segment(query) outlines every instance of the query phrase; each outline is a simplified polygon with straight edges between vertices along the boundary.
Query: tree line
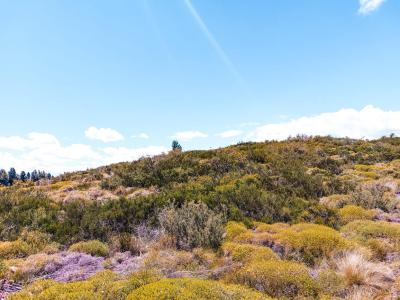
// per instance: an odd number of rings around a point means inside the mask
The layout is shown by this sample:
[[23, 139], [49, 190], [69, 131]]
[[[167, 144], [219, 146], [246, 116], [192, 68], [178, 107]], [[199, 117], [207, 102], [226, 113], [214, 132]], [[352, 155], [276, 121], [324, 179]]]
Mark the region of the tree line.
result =
[[51, 173], [39, 170], [34, 170], [30, 172], [21, 171], [20, 173], [15, 172], [17, 171], [12, 166], [8, 172], [4, 169], [0, 169], [0, 185], [6, 186], [10, 186], [14, 184], [15, 181], [20, 181], [24, 182], [29, 181], [35, 182], [40, 180], [43, 179], [51, 179], [52, 177]]

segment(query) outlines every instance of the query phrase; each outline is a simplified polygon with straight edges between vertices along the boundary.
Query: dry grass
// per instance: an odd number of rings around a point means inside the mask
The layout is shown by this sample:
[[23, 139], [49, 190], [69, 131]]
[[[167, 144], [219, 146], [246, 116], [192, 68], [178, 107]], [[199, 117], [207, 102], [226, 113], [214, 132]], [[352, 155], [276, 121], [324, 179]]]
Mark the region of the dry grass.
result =
[[387, 289], [393, 282], [395, 278], [393, 272], [389, 267], [382, 263], [377, 263], [369, 261], [365, 258], [365, 256], [357, 252], [348, 252], [338, 259], [336, 263], [338, 273], [345, 279], [347, 286], [365, 286], [377, 289]]

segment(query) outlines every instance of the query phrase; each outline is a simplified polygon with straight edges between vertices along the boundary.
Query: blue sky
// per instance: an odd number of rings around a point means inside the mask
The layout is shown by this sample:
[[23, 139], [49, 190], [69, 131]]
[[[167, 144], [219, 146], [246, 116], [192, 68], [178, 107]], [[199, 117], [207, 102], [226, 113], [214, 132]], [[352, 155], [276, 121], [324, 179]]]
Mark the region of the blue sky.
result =
[[[145, 154], [154, 154], [168, 149], [173, 137], [177, 137], [186, 149], [204, 149], [226, 145], [243, 140], [281, 139], [291, 134], [302, 133], [343, 135], [372, 138], [380, 134], [400, 131], [399, 117], [400, 105], [400, 2], [393, 0], [346, 0], [324, 1], [263, 0], [243, 1], [180, 0], [84, 1], [0, 1], [0, 98], [2, 122], [0, 129], [0, 167], [45, 168], [58, 172], [94, 166], [120, 160], [129, 160]], [[368, 118], [379, 123], [368, 123]]]

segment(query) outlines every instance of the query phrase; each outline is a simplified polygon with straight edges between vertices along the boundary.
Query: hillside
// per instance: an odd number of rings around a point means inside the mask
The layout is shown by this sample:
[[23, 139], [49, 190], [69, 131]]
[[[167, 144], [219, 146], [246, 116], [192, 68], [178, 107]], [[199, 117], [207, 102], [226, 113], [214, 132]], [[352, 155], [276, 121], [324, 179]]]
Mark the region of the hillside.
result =
[[168, 154], [47, 178], [34, 182], [17, 181], [11, 186], [0, 188], [0, 270], [2, 281], [1, 291], [11, 300], [28, 299], [162, 299], [167, 295], [173, 299], [285, 299], [313, 298], [319, 299], [396, 299], [400, 294], [400, 138], [388, 137], [370, 141], [343, 138], [298, 136], [281, 142], [243, 143], [219, 149], [203, 151], [172, 151]]

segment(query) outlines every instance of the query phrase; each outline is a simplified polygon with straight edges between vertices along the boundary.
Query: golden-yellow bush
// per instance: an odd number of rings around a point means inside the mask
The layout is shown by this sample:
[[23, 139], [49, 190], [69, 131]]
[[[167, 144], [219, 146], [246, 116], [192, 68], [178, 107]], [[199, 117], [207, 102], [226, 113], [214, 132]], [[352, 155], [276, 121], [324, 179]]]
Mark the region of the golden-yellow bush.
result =
[[262, 246], [249, 244], [242, 244], [227, 242], [222, 245], [223, 252], [224, 250], [225, 255], [232, 257], [233, 261], [239, 262], [246, 263], [253, 261], [274, 260], [278, 259], [278, 257], [270, 248]]
[[277, 235], [277, 239], [285, 248], [286, 255], [290, 257], [298, 257], [308, 264], [313, 264], [319, 261], [324, 257], [328, 257], [335, 252], [344, 249], [348, 246], [348, 242], [334, 229], [321, 225], [304, 223], [300, 223], [292, 226], [279, 232]]
[[277, 233], [284, 229], [286, 229], [290, 227], [290, 225], [286, 223], [278, 223], [270, 224], [260, 223], [256, 223], [255, 233], [256, 232], [265, 232], [270, 233], [272, 234]]
[[400, 246], [400, 224], [391, 223], [383, 221], [378, 221], [376, 222], [368, 220], [357, 220], [347, 224], [341, 228], [341, 232], [347, 236], [351, 238], [359, 239], [364, 241], [375, 238], [384, 239], [390, 242], [394, 245]]
[[141, 287], [133, 291], [127, 298], [127, 300], [159, 300], [163, 299], [168, 300], [238, 300], [264, 300], [271, 299], [262, 294], [241, 286], [235, 285], [227, 285], [216, 281], [186, 278], [180, 279], [165, 279]]
[[20, 240], [16, 240], [16, 241], [9, 242], [11, 241], [0, 242], [0, 259], [6, 259], [19, 258], [27, 256], [29, 253], [29, 245], [24, 241]]
[[234, 274], [230, 275], [226, 280], [236, 283], [246, 285], [268, 294], [274, 297], [286, 297], [293, 298], [299, 296], [315, 296], [317, 293], [317, 287], [309, 273], [308, 268], [302, 264], [290, 261], [271, 260], [271, 261], [254, 262], [243, 268]]
[[359, 206], [353, 205], [347, 205], [340, 209], [339, 209], [338, 213], [341, 219], [342, 224], [346, 224], [353, 221], [358, 220], [372, 220], [376, 213], [372, 210], [367, 210]]
[[132, 275], [128, 278], [124, 280], [115, 281], [108, 289], [105, 294], [105, 300], [125, 300], [129, 293], [141, 286], [157, 281], [161, 279], [161, 277], [159, 273], [153, 270], [142, 270]]
[[86, 253], [95, 256], [107, 256], [109, 252], [109, 249], [107, 245], [97, 240], [93, 240], [89, 241], [85, 241], [76, 243], [70, 246], [69, 251]]
[[236, 239], [239, 236], [247, 234], [249, 232], [245, 225], [242, 223], [241, 223], [230, 221], [226, 226], [225, 230], [226, 234], [225, 239], [228, 241], [232, 241]]

